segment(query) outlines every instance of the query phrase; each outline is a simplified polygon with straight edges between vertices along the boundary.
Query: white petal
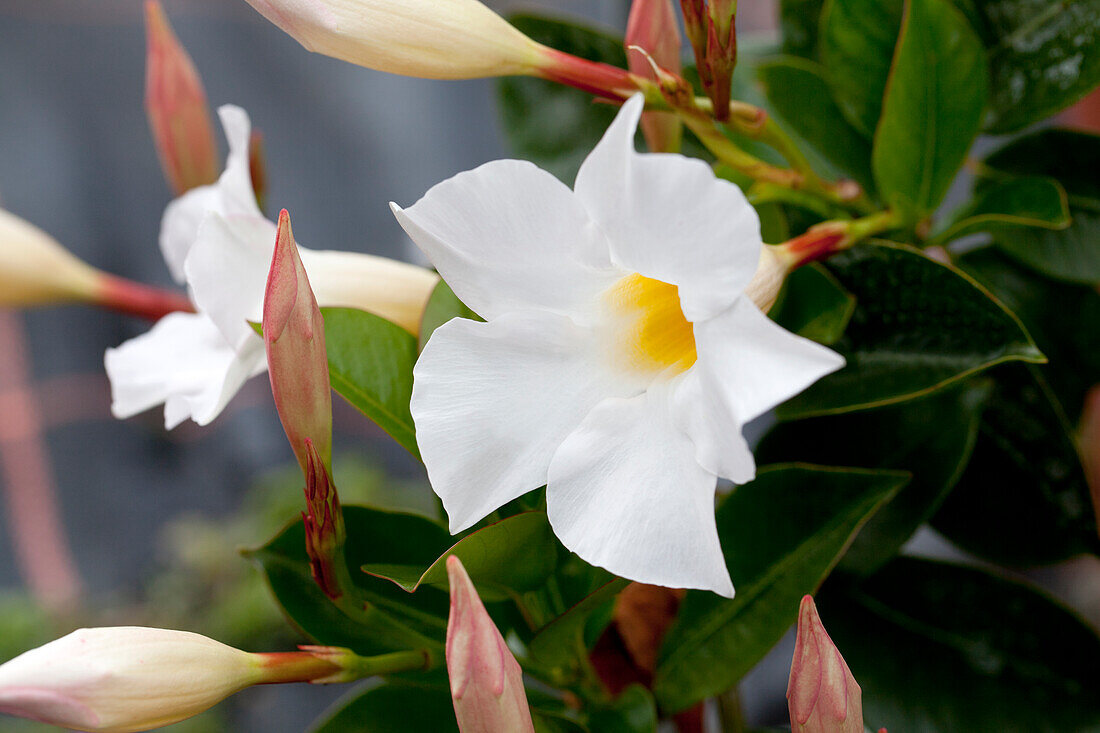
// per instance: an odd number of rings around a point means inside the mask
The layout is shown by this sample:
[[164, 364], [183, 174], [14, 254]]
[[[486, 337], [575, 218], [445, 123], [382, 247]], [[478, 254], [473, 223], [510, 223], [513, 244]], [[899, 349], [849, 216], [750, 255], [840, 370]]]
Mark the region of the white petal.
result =
[[634, 136], [644, 104], [640, 94], [628, 101], [581, 167], [574, 186], [578, 198], [608, 237], [613, 261], [628, 270], [678, 286], [684, 316], [691, 322], [711, 317], [728, 307], [750, 282], [756, 270], [762, 245], [758, 216], [739, 189], [731, 183], [716, 178], [705, 162], [672, 154], [638, 154], [634, 147]]
[[213, 212], [224, 216], [241, 215], [261, 217], [252, 186], [249, 162], [250, 121], [245, 110], [231, 105], [224, 105], [218, 110], [229, 145], [229, 153], [225, 169], [216, 183], [195, 188], [169, 203], [162, 219], [159, 243], [166, 262], [174, 278], [179, 282], [184, 282], [184, 263], [198, 235], [200, 227], [207, 214]]
[[739, 484], [747, 483], [754, 478], [756, 469], [754, 457], [743, 435], [744, 420], [722, 400], [723, 392], [715, 393], [710, 387], [709, 374], [706, 378], [696, 362], [696, 366], [681, 376], [677, 381], [672, 395], [673, 418], [680, 429], [688, 435], [695, 447], [695, 460], [708, 471]]
[[435, 331], [415, 366], [411, 409], [417, 429], [417, 440], [432, 485], [447, 509], [452, 533], [467, 528], [504, 503], [546, 483], [547, 471], [554, 450], [602, 397], [621, 393], [625, 383], [603, 367], [592, 333], [576, 326], [570, 319], [545, 312], [529, 311], [510, 313], [486, 324], [456, 318]]
[[609, 266], [606, 242], [569, 189], [547, 172], [525, 161], [501, 160], [461, 173], [432, 187], [418, 202], [406, 209], [390, 204], [398, 220], [463, 302], [488, 321], [508, 311], [534, 307], [569, 315], [586, 311], [606, 288], [623, 273]]
[[256, 335], [252, 345], [239, 353], [230, 346], [213, 323], [203, 314], [172, 313], [159, 320], [150, 331], [106, 352], [105, 365], [112, 391], [112, 413], [119, 418], [129, 417], [162, 403], [165, 407], [166, 427], [170, 429], [189, 417], [203, 426], [213, 420], [247, 379], [265, 368], [263, 341]]
[[700, 409], [706, 405], [729, 412], [743, 424], [757, 417], [802, 391], [822, 377], [844, 366], [844, 358], [828, 348], [787, 331], [764, 315], [751, 301], [743, 297], [718, 317], [694, 324], [698, 359], [692, 371], [697, 371], [701, 385], [703, 405], [685, 405], [683, 409]]
[[610, 399], [600, 403], [562, 444], [551, 461], [547, 492], [548, 517], [555, 532], [564, 545], [588, 562], [635, 581], [672, 587], [710, 590], [731, 598], [734, 590], [722, 554], [716, 528], [714, 501], [717, 477], [696, 463], [692, 441], [670, 421], [667, 389], [658, 386], [630, 399]]
[[276, 226], [264, 218], [244, 215], [227, 217], [212, 212], [205, 220], [185, 264], [185, 271], [192, 298], [199, 310], [207, 313], [233, 348], [239, 348], [257, 335], [247, 321], [259, 322], [262, 318], [263, 300], [276, 234]]

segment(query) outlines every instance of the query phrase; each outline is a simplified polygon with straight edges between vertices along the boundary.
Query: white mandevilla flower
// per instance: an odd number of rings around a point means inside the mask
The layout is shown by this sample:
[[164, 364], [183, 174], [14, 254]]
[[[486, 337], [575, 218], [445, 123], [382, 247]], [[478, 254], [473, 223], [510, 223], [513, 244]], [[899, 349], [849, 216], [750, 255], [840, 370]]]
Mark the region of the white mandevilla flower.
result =
[[[194, 188], [168, 205], [162, 221], [159, 246], [176, 281], [186, 282], [197, 313], [173, 313], [158, 321], [150, 331], [106, 352], [105, 364], [112, 388], [112, 413], [123, 419], [164, 403], [166, 426], [171, 429], [189, 417], [203, 426], [215, 418], [247, 379], [266, 370], [264, 343], [248, 323], [261, 321], [264, 289], [275, 243], [276, 225], [261, 214], [252, 186], [248, 165], [249, 119], [243, 109], [227, 105], [218, 109], [231, 148], [225, 170], [216, 184]], [[352, 307], [372, 311], [415, 333], [426, 301], [439, 278], [424, 268], [366, 254], [298, 249], [320, 305]]]
[[419, 446], [432, 484], [446, 506], [452, 533], [468, 528], [495, 508], [545, 483], [549, 520], [564, 545], [588, 561], [632, 580], [674, 587], [710, 589], [727, 596], [734, 594], [715, 526], [714, 503], [717, 476], [743, 483], [753, 479], [756, 464], [742, 433], [743, 425], [844, 364], [840, 355], [786, 331], [767, 318], [745, 292], [750, 288], [762, 302], [774, 299], [774, 289], [752, 285], [762, 249], [758, 218], [737, 187], [717, 179], [703, 162], [669, 154], [637, 154], [632, 143], [644, 101], [636, 95], [626, 105], [581, 168], [573, 191], [528, 162], [495, 161], [440, 183], [408, 210], [392, 205], [398, 219], [463, 301], [488, 322], [453, 320], [434, 332], [415, 367], [412, 406]]

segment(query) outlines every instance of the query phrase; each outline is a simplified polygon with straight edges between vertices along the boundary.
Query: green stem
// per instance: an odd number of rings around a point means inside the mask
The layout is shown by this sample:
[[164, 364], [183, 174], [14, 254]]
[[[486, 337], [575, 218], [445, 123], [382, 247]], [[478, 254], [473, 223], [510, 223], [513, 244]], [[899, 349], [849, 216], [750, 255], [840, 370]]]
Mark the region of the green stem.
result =
[[745, 733], [748, 729], [743, 716], [743, 707], [737, 687], [735, 686], [718, 696], [717, 703], [720, 725], [720, 730], [724, 733]]

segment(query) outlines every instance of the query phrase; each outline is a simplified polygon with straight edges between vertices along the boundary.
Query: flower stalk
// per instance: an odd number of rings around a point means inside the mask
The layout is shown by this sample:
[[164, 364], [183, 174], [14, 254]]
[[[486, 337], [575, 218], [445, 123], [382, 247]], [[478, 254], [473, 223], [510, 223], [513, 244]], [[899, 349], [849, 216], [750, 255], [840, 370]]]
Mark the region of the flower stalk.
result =
[[776, 254], [793, 269], [808, 263], [821, 260], [853, 246], [859, 242], [883, 232], [898, 228], [902, 225], [902, 217], [893, 210], [884, 210], [868, 216], [856, 219], [827, 221], [813, 226], [803, 234], [774, 247]]

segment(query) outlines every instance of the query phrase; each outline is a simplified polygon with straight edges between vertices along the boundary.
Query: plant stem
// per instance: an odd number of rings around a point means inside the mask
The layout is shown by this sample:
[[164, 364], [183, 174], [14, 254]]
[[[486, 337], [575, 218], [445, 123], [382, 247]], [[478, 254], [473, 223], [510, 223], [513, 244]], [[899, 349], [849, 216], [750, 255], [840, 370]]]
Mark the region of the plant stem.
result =
[[743, 715], [743, 707], [738, 688], [734, 686], [720, 695], [716, 699], [721, 727], [720, 728], [723, 733], [744, 733], [748, 730]]

